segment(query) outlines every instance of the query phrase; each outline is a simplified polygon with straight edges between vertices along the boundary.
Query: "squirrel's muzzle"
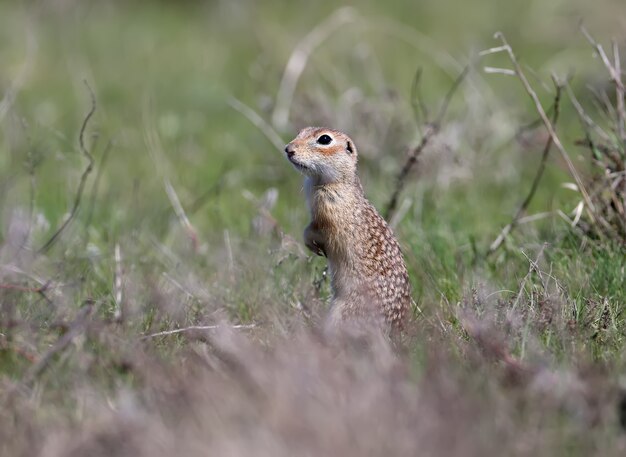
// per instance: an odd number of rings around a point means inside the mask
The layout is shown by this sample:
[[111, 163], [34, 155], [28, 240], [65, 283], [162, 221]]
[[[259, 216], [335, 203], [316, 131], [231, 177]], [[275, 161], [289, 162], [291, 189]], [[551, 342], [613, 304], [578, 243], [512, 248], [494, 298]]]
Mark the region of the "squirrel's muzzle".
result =
[[288, 157], [289, 158], [291, 159], [295, 153], [295, 149], [290, 142], [289, 144], [287, 144], [284, 150]]

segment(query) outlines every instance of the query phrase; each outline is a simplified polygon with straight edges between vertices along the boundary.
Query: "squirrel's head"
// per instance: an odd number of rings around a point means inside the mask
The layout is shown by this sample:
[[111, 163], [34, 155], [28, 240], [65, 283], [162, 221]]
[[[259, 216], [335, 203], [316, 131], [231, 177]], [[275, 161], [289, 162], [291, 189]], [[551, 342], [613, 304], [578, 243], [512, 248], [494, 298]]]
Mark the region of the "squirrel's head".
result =
[[301, 130], [297, 137], [284, 147], [287, 157], [294, 166], [298, 170], [322, 184], [353, 180], [356, 174], [357, 156], [357, 150], [352, 140], [345, 134], [336, 130], [316, 127], [308, 127]]

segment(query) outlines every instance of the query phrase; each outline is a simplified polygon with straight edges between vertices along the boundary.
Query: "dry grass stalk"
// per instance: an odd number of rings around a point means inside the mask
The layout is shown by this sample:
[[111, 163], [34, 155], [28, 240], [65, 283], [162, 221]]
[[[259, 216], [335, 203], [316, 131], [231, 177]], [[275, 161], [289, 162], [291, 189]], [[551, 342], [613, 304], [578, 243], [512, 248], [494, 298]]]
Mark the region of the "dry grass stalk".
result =
[[[146, 335], [145, 335], [140, 339], [147, 339], [156, 338], [156, 337], [173, 335], [182, 333], [196, 331], [217, 330], [224, 327], [220, 325], [195, 325], [182, 328], [175, 329], [162, 331]], [[229, 329], [237, 330], [244, 329], [251, 329], [256, 327], [256, 324], [244, 324], [230, 325], [226, 327]]]

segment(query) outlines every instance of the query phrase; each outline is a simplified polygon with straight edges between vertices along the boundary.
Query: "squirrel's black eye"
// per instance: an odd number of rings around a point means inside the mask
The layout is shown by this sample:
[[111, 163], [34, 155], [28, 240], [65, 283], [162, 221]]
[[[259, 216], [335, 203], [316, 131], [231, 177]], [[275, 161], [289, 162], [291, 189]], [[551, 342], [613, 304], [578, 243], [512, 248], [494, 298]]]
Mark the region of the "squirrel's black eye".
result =
[[332, 138], [329, 135], [325, 134], [323, 135], [322, 135], [317, 139], [317, 143], [323, 145], [327, 145], [331, 143], [332, 142]]

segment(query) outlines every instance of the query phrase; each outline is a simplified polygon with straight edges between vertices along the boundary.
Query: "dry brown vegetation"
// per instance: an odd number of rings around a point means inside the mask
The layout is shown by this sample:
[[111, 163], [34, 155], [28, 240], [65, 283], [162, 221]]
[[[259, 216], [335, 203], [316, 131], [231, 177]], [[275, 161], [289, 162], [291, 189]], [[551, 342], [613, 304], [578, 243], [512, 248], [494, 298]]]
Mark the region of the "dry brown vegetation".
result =
[[[75, 372], [57, 400], [72, 406], [77, 416], [71, 421], [46, 418], [45, 397], [17, 395], [5, 401], [3, 428], [3, 443], [10, 443], [12, 455], [31, 455], [38, 452], [45, 456], [148, 455], [207, 455], [277, 455], [485, 455], [498, 454], [505, 444], [510, 455], [554, 455], [561, 447], [564, 438], [580, 451], [603, 455], [621, 455], [624, 443], [581, 435], [595, 429], [610, 428], [615, 419], [616, 392], [600, 372], [553, 370], [544, 366], [516, 367], [498, 360], [503, 346], [490, 324], [472, 324], [472, 331], [487, 351], [477, 351], [476, 346], [458, 337], [452, 345], [447, 330], [425, 325], [419, 327], [420, 340], [429, 342], [427, 347], [414, 343], [416, 353], [397, 356], [383, 339], [372, 336], [348, 337], [329, 343], [304, 329], [260, 346], [256, 339], [224, 330], [207, 337], [198, 336], [166, 362], [155, 356], [146, 344], [121, 343], [120, 333], [107, 331], [106, 338], [115, 340], [118, 369], [132, 375], [139, 388], [117, 388], [104, 396], [79, 372], [109, 368], [90, 366], [89, 355], [81, 350], [71, 352]], [[423, 358], [421, 373], [410, 373], [411, 357]], [[91, 329], [89, 339], [98, 338], [97, 332]]]
[[[237, 266], [237, 280], [224, 271], [209, 284], [199, 281], [193, 267], [171, 272], [170, 280], [153, 282], [132, 276], [124, 280], [124, 318], [118, 321], [104, 311], [105, 302], [87, 301], [74, 312], [75, 287], [61, 279], [42, 290], [3, 290], [3, 349], [10, 352], [17, 377], [2, 379], [1, 454], [54, 456], [209, 455], [499, 455], [505, 447], [508, 455], [555, 455], [567, 447], [582, 455], [621, 455], [626, 448], [626, 438], [619, 431], [620, 405], [624, 398], [611, 363], [594, 362], [586, 342], [592, 339], [615, 345], [617, 310], [612, 302], [593, 303], [574, 321], [576, 303], [553, 276], [546, 272], [542, 247], [510, 300], [500, 299], [498, 291], [474, 290], [458, 303], [440, 303], [416, 317], [403, 343], [394, 347], [380, 334], [350, 328], [333, 338], [318, 333], [315, 321], [325, 310], [321, 301], [309, 299], [307, 313], [265, 301], [255, 312], [255, 325], [243, 329], [215, 321], [224, 306], [213, 294], [202, 297], [202, 291], [219, 289], [218, 283], [228, 282], [228, 289], [246, 288], [246, 273], [259, 265]], [[161, 328], [184, 327], [194, 313], [193, 321], [217, 323], [206, 330], [190, 328], [172, 335], [154, 331]], [[7, 305], [26, 292], [37, 296], [30, 308], [20, 313]], [[152, 306], [135, 310], [129, 305], [146, 292], [153, 294]], [[41, 270], [42, 265], [25, 265], [23, 259], [13, 257], [14, 264]], [[314, 293], [312, 283], [296, 293], [301, 296]], [[152, 312], [150, 323], [131, 317]], [[34, 328], [46, 312], [47, 329]], [[203, 306], [194, 308], [196, 298]]]

